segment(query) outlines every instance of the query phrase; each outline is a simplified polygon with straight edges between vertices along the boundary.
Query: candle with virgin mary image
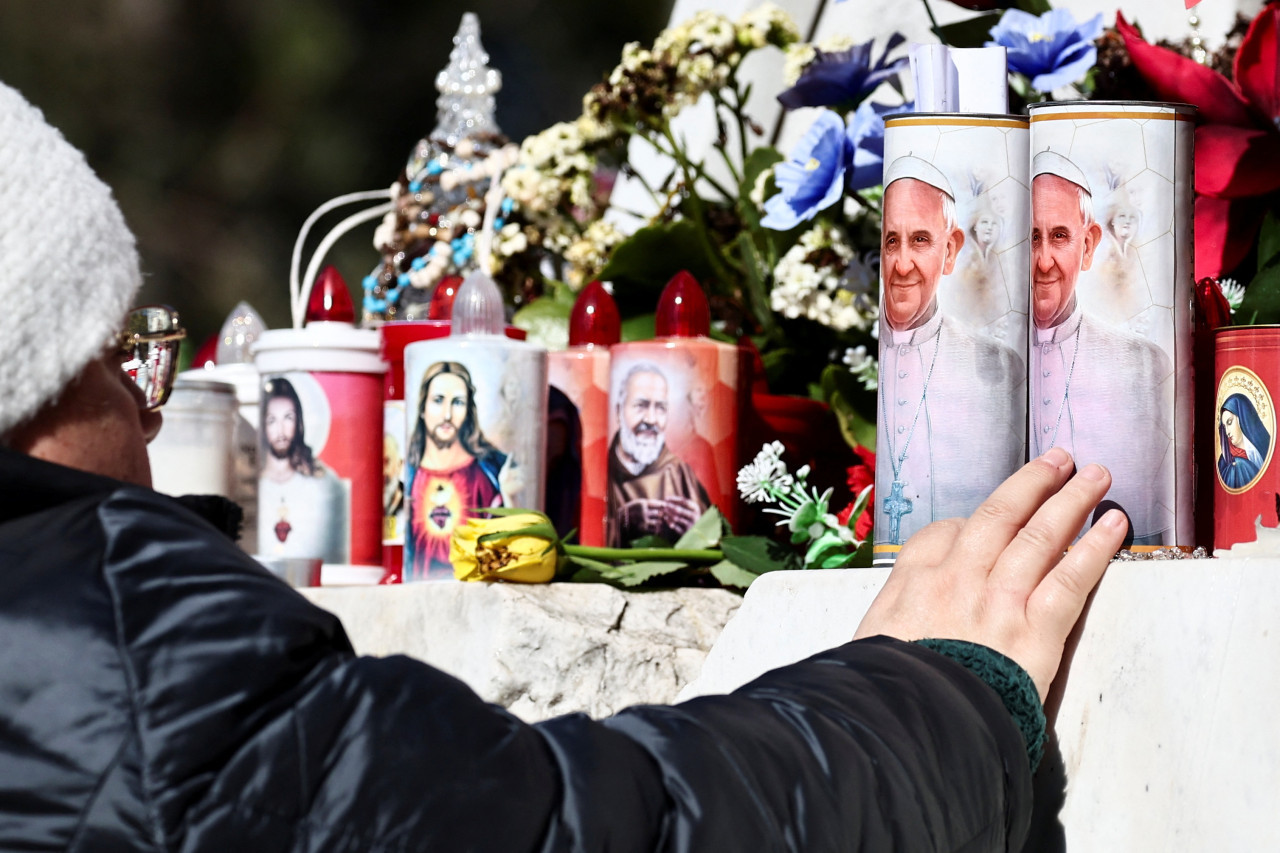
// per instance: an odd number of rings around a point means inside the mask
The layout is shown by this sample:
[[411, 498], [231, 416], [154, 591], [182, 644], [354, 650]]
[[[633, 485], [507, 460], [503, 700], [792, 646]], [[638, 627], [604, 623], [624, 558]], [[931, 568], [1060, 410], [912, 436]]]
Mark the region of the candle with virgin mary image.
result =
[[1032, 256], [1030, 407], [1030, 452], [1034, 457], [1057, 445], [1070, 451], [1079, 464], [1095, 462], [1108, 467], [1114, 480], [1104, 504], [1121, 508], [1131, 522], [1130, 550], [1147, 551], [1194, 544], [1192, 500], [1191, 289], [1192, 285], [1191, 178], [1194, 107], [1149, 103], [1069, 102], [1031, 106]]
[[1259, 539], [1260, 529], [1280, 527], [1280, 471], [1274, 464], [1277, 422], [1273, 392], [1280, 384], [1280, 327], [1224, 327], [1215, 334], [1216, 393], [1212, 412], [1197, 412], [1197, 426], [1213, 430], [1214, 469], [1209, 474], [1214, 482], [1214, 547], [1221, 550]]
[[892, 564], [906, 539], [936, 519], [970, 515], [987, 495], [1023, 462], [1025, 450], [1028, 180], [1027, 175], [1027, 121], [1022, 117], [945, 114], [906, 114], [886, 119], [881, 275], [880, 358], [874, 560], [877, 565]]

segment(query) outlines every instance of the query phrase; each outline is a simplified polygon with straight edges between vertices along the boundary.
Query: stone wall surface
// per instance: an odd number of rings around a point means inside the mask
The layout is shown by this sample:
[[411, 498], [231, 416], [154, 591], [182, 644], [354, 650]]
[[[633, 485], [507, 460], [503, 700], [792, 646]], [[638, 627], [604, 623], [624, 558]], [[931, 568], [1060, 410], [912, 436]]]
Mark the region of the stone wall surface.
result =
[[[1275, 623], [1280, 595], [1280, 556], [1235, 559], [1114, 562], [1103, 578], [1072, 638], [1045, 708], [1050, 722], [1049, 743], [1035, 779], [1035, 813], [1024, 853], [1044, 853], [1280, 850], [1280, 730], [1275, 721], [1280, 699], [1280, 632]], [[698, 679], [682, 692], [681, 699], [732, 690], [771, 668], [788, 664], [848, 640], [887, 576], [885, 569], [768, 573], [755, 582], [708, 658]]]
[[531, 722], [574, 711], [604, 717], [632, 704], [672, 702], [683, 687], [695, 679], [710, 648], [743, 599], [729, 590], [689, 589], [628, 593], [600, 584], [521, 585], [441, 582], [379, 587], [326, 587], [302, 590], [310, 600], [340, 617], [358, 653], [379, 656], [401, 653], [418, 658], [463, 680], [486, 700], [503, 706]]

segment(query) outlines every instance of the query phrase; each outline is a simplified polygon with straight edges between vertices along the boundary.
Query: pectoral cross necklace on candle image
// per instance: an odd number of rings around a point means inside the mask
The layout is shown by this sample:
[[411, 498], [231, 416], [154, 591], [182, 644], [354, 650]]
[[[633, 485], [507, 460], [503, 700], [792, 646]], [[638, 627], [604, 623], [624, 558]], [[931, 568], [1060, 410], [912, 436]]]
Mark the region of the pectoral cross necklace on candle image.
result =
[[935, 344], [933, 356], [923, 385], [922, 392], [911, 426], [905, 437], [900, 454], [895, 454], [892, 437], [887, 427], [887, 417], [888, 409], [884, 391], [885, 383], [880, 384], [881, 405], [886, 421], [886, 428], [885, 432], [893, 478], [889, 495], [883, 499], [882, 506], [890, 520], [889, 543], [895, 545], [901, 545], [901, 520], [903, 516], [912, 512], [914, 503], [904, 495], [904, 484], [901, 477], [901, 471], [922, 410], [927, 398], [928, 389], [936, 362], [940, 346]]

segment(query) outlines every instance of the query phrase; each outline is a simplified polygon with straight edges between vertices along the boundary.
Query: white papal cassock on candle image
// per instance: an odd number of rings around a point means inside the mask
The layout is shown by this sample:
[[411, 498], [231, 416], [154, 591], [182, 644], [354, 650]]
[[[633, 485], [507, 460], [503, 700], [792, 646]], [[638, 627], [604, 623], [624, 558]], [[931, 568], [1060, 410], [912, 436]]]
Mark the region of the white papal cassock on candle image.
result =
[[1026, 344], [1028, 260], [1028, 123], [1024, 117], [947, 114], [916, 114], [891, 117], [886, 121], [881, 273], [880, 369], [877, 441], [875, 563], [892, 563], [905, 540], [934, 520], [968, 515], [1024, 461], [1026, 420]]
[[1032, 178], [1032, 296], [1029, 451], [1035, 456], [1056, 445], [1070, 451], [1080, 465], [1095, 461], [1110, 469], [1114, 481], [1102, 509], [1117, 505], [1129, 515], [1134, 550], [1192, 544], [1191, 388], [1192, 184], [1193, 107], [1150, 103], [1071, 102], [1031, 106]]

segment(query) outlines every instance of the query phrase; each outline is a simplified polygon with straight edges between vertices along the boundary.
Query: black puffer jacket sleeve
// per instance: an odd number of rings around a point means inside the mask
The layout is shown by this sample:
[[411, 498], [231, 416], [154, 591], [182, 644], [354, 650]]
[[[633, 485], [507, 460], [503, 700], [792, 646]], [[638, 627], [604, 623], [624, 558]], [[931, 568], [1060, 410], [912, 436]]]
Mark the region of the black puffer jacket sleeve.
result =
[[150, 838], [157, 849], [227, 851], [640, 851], [1017, 850], [1030, 813], [1030, 780], [1022, 739], [997, 695], [963, 667], [927, 649], [882, 639], [853, 643], [767, 675], [730, 696], [704, 698], [673, 707], [637, 707], [601, 722], [574, 715], [531, 726], [484, 702], [459, 681], [408, 658], [357, 658], [336, 619], [288, 589], [204, 525], [155, 494], [129, 488], [98, 505], [104, 538], [104, 574], [111, 601], [133, 732], [122, 767], [137, 767], [136, 776], [116, 787], [142, 797]]

